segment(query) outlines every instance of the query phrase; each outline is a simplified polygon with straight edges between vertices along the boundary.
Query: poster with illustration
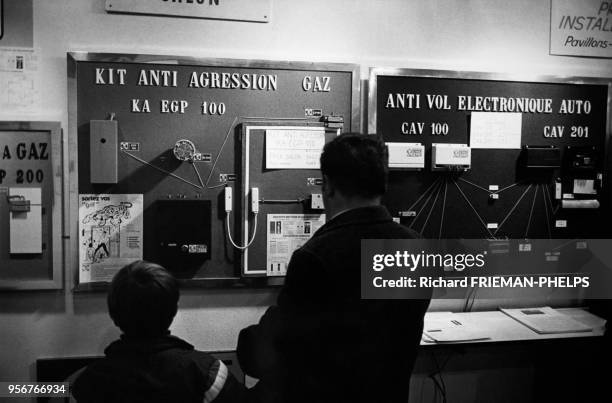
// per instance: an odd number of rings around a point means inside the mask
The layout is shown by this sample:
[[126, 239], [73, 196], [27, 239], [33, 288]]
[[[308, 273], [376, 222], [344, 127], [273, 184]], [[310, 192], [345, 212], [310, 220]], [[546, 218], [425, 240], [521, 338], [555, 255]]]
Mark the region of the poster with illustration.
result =
[[79, 282], [82, 283], [110, 281], [116, 272], [125, 265], [133, 261], [142, 259], [143, 241], [143, 194], [80, 194], [79, 199]]

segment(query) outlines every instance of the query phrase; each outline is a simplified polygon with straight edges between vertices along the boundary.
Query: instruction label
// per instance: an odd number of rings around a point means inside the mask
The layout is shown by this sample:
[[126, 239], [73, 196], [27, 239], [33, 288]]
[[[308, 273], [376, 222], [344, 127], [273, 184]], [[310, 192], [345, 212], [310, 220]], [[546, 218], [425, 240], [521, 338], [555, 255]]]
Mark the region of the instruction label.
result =
[[267, 249], [266, 270], [268, 276], [283, 276], [286, 274], [289, 261], [294, 251], [302, 246], [319, 228], [325, 224], [325, 214], [267, 214]]
[[266, 130], [266, 142], [265, 147], [266, 169], [319, 169], [319, 159], [323, 148], [325, 144], [325, 133], [323, 128], [315, 130]]

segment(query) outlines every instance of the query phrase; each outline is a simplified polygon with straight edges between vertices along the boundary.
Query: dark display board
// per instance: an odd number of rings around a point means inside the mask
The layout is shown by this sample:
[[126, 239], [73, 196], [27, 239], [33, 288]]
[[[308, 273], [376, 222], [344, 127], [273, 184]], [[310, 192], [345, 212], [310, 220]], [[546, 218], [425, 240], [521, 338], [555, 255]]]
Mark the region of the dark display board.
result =
[[[72, 201], [78, 206], [78, 194], [143, 194], [143, 258], [156, 262], [164, 262], [179, 277], [187, 280], [236, 278], [240, 276], [240, 252], [229, 243], [225, 227], [224, 187], [232, 187], [236, 196], [240, 192], [240, 127], [250, 122], [284, 122], [327, 125], [328, 117], [343, 117], [343, 130], [359, 130], [359, 73], [355, 65], [211, 59], [196, 59], [161, 56], [72, 53], [69, 57], [69, 88], [70, 92], [72, 161], [76, 167], [71, 183]], [[243, 222], [240, 197], [234, 197], [232, 221]], [[71, 232], [77, 239], [78, 211], [71, 209]], [[78, 245], [74, 239], [73, 268], [79, 273]], [[171, 222], [179, 229], [169, 234], [159, 234]], [[239, 227], [233, 237], [240, 238]]]
[[62, 289], [62, 234], [63, 218], [62, 191], [61, 132], [59, 122], [0, 122], [0, 289], [16, 290], [35, 289]]
[[[547, 79], [523, 81], [493, 75], [437, 71], [372, 69], [370, 75], [369, 132], [381, 135], [386, 142], [422, 143], [425, 151], [425, 167], [420, 170], [394, 170], [390, 173], [389, 190], [384, 202], [401, 222], [430, 238], [549, 238], [608, 237], [611, 231], [606, 219], [609, 209], [609, 167], [607, 161], [607, 140], [610, 131], [608, 118], [609, 82], [578, 79]], [[432, 143], [470, 144], [471, 121], [476, 111], [521, 114], [520, 147], [512, 149], [471, 149], [471, 168], [466, 171], [431, 171]], [[586, 180], [593, 184], [595, 195], [576, 192], [575, 184]], [[597, 202], [600, 208], [563, 208], [574, 200], [582, 207]], [[557, 159], [550, 168], [535, 168], [539, 163]]]

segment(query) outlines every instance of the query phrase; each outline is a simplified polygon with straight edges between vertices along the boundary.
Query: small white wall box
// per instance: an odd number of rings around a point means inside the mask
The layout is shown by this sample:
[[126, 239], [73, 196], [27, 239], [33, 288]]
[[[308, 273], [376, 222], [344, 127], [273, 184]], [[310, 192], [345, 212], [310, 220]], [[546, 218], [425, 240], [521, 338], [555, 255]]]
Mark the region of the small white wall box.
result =
[[9, 190], [9, 197], [11, 201], [9, 225], [10, 229], [10, 254], [42, 254], [42, 201], [41, 188], [25, 188], [11, 187]]
[[470, 169], [471, 165], [471, 148], [465, 144], [448, 144], [434, 143], [432, 146], [432, 171], [441, 171], [443, 170], [448, 171], [464, 171]]
[[423, 145], [419, 143], [399, 143], [387, 142], [386, 144], [388, 148], [389, 161], [389, 168], [396, 169], [422, 169], [425, 165], [425, 149]]
[[324, 210], [324, 203], [322, 194], [311, 194], [311, 209], [316, 210]]

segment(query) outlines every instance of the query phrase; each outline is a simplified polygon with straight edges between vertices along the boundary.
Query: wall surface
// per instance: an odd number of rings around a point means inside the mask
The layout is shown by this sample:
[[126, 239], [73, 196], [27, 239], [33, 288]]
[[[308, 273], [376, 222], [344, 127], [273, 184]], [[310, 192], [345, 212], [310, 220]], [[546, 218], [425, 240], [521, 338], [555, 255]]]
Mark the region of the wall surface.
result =
[[[163, 54], [229, 58], [344, 62], [359, 63], [362, 68], [362, 78], [367, 79], [369, 66], [401, 67], [536, 74], [605, 77], [612, 77], [612, 60], [548, 56], [550, 0], [516, 0], [511, 2], [499, 0], [384, 0], [376, 1], [354, 0], [273, 0], [272, 21], [268, 24], [105, 14], [103, 0], [34, 0], [34, 46], [40, 50], [40, 81], [41, 102], [38, 111], [16, 115], [0, 111], [0, 120], [59, 120], [66, 133], [68, 128], [66, 67], [66, 51]], [[72, 294], [72, 273], [67, 273], [66, 292], [0, 293], [0, 380], [22, 381], [34, 378], [34, 363], [37, 358], [102, 354], [103, 348], [119, 334], [107, 316], [104, 294]], [[184, 292], [180, 310], [172, 329], [174, 333], [189, 340], [200, 350], [234, 349], [238, 332], [244, 326], [256, 322], [275, 296], [273, 291], [191, 291]], [[449, 308], [436, 303], [438, 309]]]

